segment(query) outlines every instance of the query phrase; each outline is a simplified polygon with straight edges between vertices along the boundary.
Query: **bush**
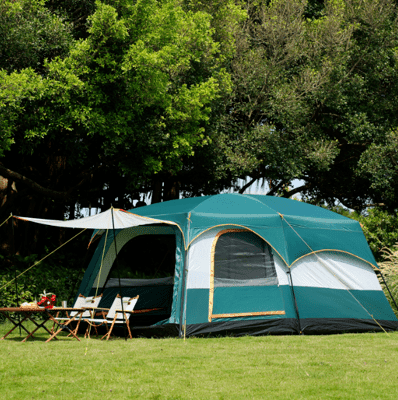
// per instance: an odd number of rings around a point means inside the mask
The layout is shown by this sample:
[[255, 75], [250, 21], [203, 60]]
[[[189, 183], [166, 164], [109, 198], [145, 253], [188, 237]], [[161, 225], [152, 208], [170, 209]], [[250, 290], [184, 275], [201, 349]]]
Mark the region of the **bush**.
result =
[[[388, 248], [384, 248], [382, 251], [382, 255], [384, 259], [384, 261], [378, 264], [381, 271], [389, 288], [390, 292], [388, 291], [381, 277], [379, 279], [386, 296], [390, 303], [392, 308], [398, 318], [398, 310], [396, 304], [394, 303], [398, 301], [398, 242], [392, 249]], [[390, 291], [392, 295], [395, 300], [395, 302], [391, 299]]]
[[324, 207], [347, 217], [359, 221], [361, 225], [364, 234], [371, 250], [377, 262], [383, 261], [383, 249], [393, 247], [398, 241], [398, 212], [390, 213], [386, 210], [376, 207], [367, 209], [367, 211], [363, 213], [352, 211], [340, 206], [336, 206], [334, 207]]
[[68, 304], [72, 304], [85, 269], [77, 269], [66, 266], [59, 267], [45, 262], [40, 263], [26, 272], [15, 280], [15, 278], [37, 262], [38, 255], [33, 255], [26, 257], [15, 256], [15, 264], [11, 267], [9, 266], [3, 267], [0, 273], [0, 307], [7, 307], [19, 305], [25, 302], [39, 301], [44, 290], [53, 293], [57, 295], [57, 305], [61, 305], [61, 300], [67, 300]]

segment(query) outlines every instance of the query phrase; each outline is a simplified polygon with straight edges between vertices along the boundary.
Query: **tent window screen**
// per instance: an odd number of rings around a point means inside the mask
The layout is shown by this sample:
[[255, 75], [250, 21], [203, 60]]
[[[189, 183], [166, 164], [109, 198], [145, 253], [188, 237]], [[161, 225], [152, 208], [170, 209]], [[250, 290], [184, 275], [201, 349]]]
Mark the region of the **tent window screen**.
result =
[[250, 232], [226, 232], [219, 237], [215, 248], [214, 261], [214, 287], [253, 286], [261, 286], [274, 285], [278, 284], [277, 276], [270, 246], [263, 240], [256, 235]]

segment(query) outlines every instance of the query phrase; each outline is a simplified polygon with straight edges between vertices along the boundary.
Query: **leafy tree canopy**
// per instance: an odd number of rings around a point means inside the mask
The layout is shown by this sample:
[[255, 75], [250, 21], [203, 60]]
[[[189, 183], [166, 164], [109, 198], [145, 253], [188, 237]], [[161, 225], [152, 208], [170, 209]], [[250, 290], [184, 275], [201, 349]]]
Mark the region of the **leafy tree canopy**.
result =
[[337, 199], [350, 208], [361, 209], [368, 203], [383, 204], [391, 209], [396, 208], [398, 199], [395, 182], [397, 171], [397, 143], [395, 139], [398, 121], [397, 107], [398, 95], [397, 64], [398, 24], [395, 2], [388, 0], [356, 0], [315, 2], [275, 0], [271, 1], [254, 1], [248, 5], [249, 18], [245, 23], [237, 42], [237, 54], [232, 63], [234, 90], [226, 105], [228, 112], [223, 114], [222, 129], [225, 165], [255, 179], [264, 179], [273, 182], [272, 193], [289, 185], [293, 179], [301, 179], [306, 183], [299, 189], [310, 201], [334, 204]]

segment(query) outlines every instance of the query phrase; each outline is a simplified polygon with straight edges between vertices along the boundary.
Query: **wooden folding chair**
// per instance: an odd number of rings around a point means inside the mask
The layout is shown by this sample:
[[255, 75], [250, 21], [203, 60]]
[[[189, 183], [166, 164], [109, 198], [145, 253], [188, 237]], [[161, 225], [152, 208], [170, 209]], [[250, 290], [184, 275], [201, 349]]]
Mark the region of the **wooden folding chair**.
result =
[[[131, 331], [129, 325], [129, 318], [134, 309], [139, 297], [138, 295], [132, 298], [126, 297], [121, 298], [118, 293], [111, 307], [106, 315], [103, 319], [90, 318], [84, 320], [96, 329], [98, 327], [102, 325], [106, 325], [107, 333], [100, 339], [108, 338], [105, 340], [108, 340], [110, 336], [115, 325], [127, 324], [128, 331], [129, 333], [129, 337], [132, 338]], [[85, 337], [89, 336], [89, 326], [86, 331]], [[122, 305], [122, 300], [123, 302], [123, 308]]]
[[[98, 296], [94, 296], [86, 297], [81, 294], [80, 293], [73, 307], [74, 309], [78, 309], [87, 308], [88, 309], [79, 315], [78, 316], [78, 311], [71, 311], [70, 314], [66, 311], [66, 317], [59, 317], [59, 311], [53, 319], [62, 324], [62, 321], [70, 321], [78, 317], [76, 326], [72, 331], [71, 329], [68, 336], [77, 334], [81, 322], [92, 316], [90, 310], [92, 308], [97, 308], [102, 298], [102, 294]], [[56, 324], [55, 321], [53, 326], [52, 331], [54, 330], [54, 325]]]

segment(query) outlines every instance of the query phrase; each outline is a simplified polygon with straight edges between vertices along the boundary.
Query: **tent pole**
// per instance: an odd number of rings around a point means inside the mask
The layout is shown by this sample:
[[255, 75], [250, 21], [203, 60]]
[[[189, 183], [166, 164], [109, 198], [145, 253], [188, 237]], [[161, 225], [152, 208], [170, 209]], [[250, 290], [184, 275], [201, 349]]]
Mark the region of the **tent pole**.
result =
[[185, 286], [186, 288], [185, 279], [186, 273], [185, 273], [187, 258], [187, 250], [185, 249], [184, 259], [184, 263], [182, 277], [182, 292], [181, 297], [182, 295], [181, 304], [180, 314], [179, 333], [179, 338], [183, 338], [183, 321], [184, 313], [185, 293]]
[[115, 256], [116, 268], [118, 272], [119, 287], [121, 299], [121, 303], [123, 318], [123, 320], [125, 328], [125, 339], [127, 342], [127, 332], [126, 334], [127, 329], [127, 325], [125, 317], [123, 301], [122, 289], [121, 285], [120, 272], [119, 268], [117, 255], [118, 255], [115, 230], [114, 219], [113, 206], [111, 205], [112, 226], [113, 232], [113, 238], [115, 250]]
[[288, 271], [287, 270], [288, 277], [289, 275], [290, 284], [294, 301], [295, 309], [297, 316], [298, 323], [299, 329], [299, 334], [302, 334], [300, 319], [297, 302], [294, 290], [294, 287], [291, 272], [290, 267]]
[[[10, 215], [11, 219], [10, 221], [11, 225], [11, 229], [12, 233], [11, 237], [12, 243], [12, 253], [14, 261], [15, 261], [15, 246], [14, 225], [12, 215], [13, 217], [12, 212]], [[14, 265], [15, 282], [16, 298], [16, 307], [19, 307], [19, 294], [17, 280], [17, 275], [16, 266]], [[20, 314], [18, 312], [18, 316], [19, 330], [21, 336]]]
[[[186, 336], [186, 317], [187, 295], [187, 288], [188, 266], [188, 249], [185, 249], [184, 262], [183, 274], [182, 278], [183, 280], [182, 295], [182, 303], [180, 315], [179, 336], [185, 340]], [[191, 216], [191, 211], [188, 216], [188, 229], [187, 242], [189, 245], [189, 240]]]

